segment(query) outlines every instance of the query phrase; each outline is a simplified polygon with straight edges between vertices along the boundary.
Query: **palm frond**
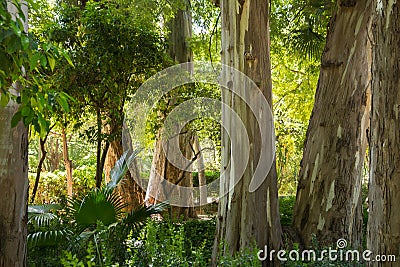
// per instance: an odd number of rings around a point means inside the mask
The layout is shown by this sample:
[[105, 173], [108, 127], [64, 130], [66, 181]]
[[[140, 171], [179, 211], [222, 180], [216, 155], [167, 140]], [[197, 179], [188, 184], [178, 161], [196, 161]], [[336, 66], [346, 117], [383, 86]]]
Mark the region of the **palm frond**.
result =
[[28, 245], [31, 246], [54, 246], [59, 244], [67, 240], [68, 236], [72, 235], [72, 231], [71, 231], [67, 229], [60, 229], [58, 230], [50, 230], [40, 231], [28, 234], [27, 239]]
[[110, 182], [106, 185], [106, 189], [111, 192], [119, 184], [124, 177], [127, 171], [129, 166], [132, 162], [133, 160], [138, 154], [138, 153], [142, 150], [138, 149], [134, 151], [133, 151], [131, 155], [128, 158], [128, 151], [123, 154], [117, 161], [115, 164], [114, 168], [110, 171]]
[[104, 188], [102, 189], [94, 189], [83, 196], [78, 197], [69, 200], [69, 204], [67, 208], [67, 213], [71, 218], [78, 226], [82, 230], [90, 226], [95, 226], [99, 220], [106, 226], [116, 222], [121, 218], [123, 214], [123, 210], [126, 206], [123, 201], [121, 197], [116, 194], [110, 192]]
[[169, 203], [167, 202], [162, 202], [149, 207], [147, 207], [144, 205], [140, 206], [138, 209], [134, 210], [127, 214], [127, 216], [121, 221], [121, 225], [126, 229], [124, 230], [136, 230], [140, 227], [143, 226], [144, 222], [152, 215], [161, 213], [169, 207]]
[[58, 204], [45, 204], [43, 205], [29, 205], [28, 208], [28, 224], [31, 224], [37, 227], [45, 227], [49, 226], [52, 222], [58, 220], [58, 216], [54, 213], [53, 212], [58, 210], [62, 207]]

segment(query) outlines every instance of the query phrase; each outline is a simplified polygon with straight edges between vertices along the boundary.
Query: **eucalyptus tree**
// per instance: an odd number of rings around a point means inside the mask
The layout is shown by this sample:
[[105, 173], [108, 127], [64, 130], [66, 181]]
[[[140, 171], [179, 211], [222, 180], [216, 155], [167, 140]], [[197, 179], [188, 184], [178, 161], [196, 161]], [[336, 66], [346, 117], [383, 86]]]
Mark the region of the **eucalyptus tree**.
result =
[[[372, 92], [371, 131], [369, 193], [369, 215], [367, 241], [367, 247], [376, 255], [395, 255], [398, 260], [400, 243], [399, 213], [398, 204], [400, 200], [399, 188], [400, 180], [399, 151], [398, 147], [400, 138], [400, 124], [399, 117], [400, 93], [399, 72], [400, 38], [399, 34], [400, 28], [400, 3], [393, 1], [372, 1], [374, 9], [374, 27], [372, 31], [374, 43], [372, 73]], [[399, 264], [389, 260], [385, 262], [371, 262], [369, 266], [395, 266]]]
[[[22, 86], [18, 78], [23, 75], [21, 67], [27, 63], [24, 53], [28, 49], [29, 43], [28, 39], [28, 46], [24, 45], [27, 32], [27, 5], [19, 10], [13, 5], [11, 1], [1, 1], [0, 6], [0, 13], [1, 21], [0, 25], [1, 43], [0, 49], [1, 65], [0, 77], [1, 89], [0, 95], [2, 104], [0, 108], [0, 119], [2, 126], [0, 132], [0, 189], [2, 193], [3, 200], [0, 206], [0, 238], [1, 242], [0, 249], [0, 266], [26, 266], [26, 259], [27, 255], [26, 244], [26, 236], [27, 232], [26, 219], [26, 211], [28, 180], [27, 173], [28, 175], [28, 147], [27, 130], [23, 123], [19, 122], [14, 128], [11, 128], [11, 121], [19, 106], [15, 99], [10, 100], [10, 93], [18, 94]], [[8, 89], [14, 84], [14, 89]]]
[[294, 214], [293, 225], [306, 245], [312, 245], [312, 236], [316, 235], [319, 244], [330, 245], [340, 238], [344, 238], [354, 247], [360, 247], [362, 239], [362, 199], [361, 190], [364, 161], [367, 145], [367, 133], [369, 125], [369, 116], [371, 96], [370, 89], [371, 44], [368, 36], [371, 24], [372, 1], [351, 1], [339, 0], [330, 21], [326, 45], [322, 56], [320, 73], [312, 115], [309, 123], [299, 178]]
[[[223, 82], [231, 90], [223, 90], [222, 95], [223, 102], [234, 110], [240, 117], [249, 136], [236, 136], [230, 141], [226, 131], [222, 134], [222, 165], [221, 170], [225, 173], [221, 179], [221, 186], [224, 196], [220, 199], [218, 213], [216, 238], [214, 243], [213, 262], [216, 263], [217, 255], [229, 255], [243, 249], [251, 247], [255, 244], [260, 248], [266, 246], [270, 249], [279, 249], [281, 242], [281, 228], [279, 214], [276, 170], [274, 157], [271, 159], [272, 163], [271, 169], [266, 173], [258, 173], [263, 179], [256, 191], [250, 192], [251, 181], [256, 171], [257, 164], [268, 165], [269, 162], [258, 162], [266, 159], [260, 156], [265, 152], [263, 146], [266, 141], [261, 138], [260, 128], [272, 122], [268, 118], [268, 112], [257, 105], [262, 98], [251, 92], [251, 83], [236, 83], [241, 80], [238, 74], [226, 68], [222, 69]], [[239, 1], [221, 0], [222, 36], [222, 63], [234, 68], [250, 77], [259, 88], [263, 97], [272, 107], [272, 97], [269, 26], [269, 1], [258, 0], [254, 1]], [[223, 122], [232, 134], [238, 132], [238, 126], [230, 115], [223, 111]], [[236, 95], [241, 93], [249, 95], [249, 103], [257, 110], [252, 113], [249, 106]], [[249, 158], [243, 159], [245, 139], [248, 139]], [[244, 173], [240, 174], [236, 165], [248, 163]], [[235, 145], [241, 148], [237, 151], [232, 150]], [[258, 119], [262, 121], [262, 126], [255, 123]], [[219, 254], [220, 243], [222, 243], [222, 250]], [[264, 262], [272, 266], [274, 262]]]
[[28, 33], [28, 8], [32, 3], [28, 1], [24, 2], [2, 0], [0, 4], [0, 57], [1, 61], [0, 72], [0, 118], [2, 125], [0, 132], [0, 187], [4, 200], [0, 206], [0, 225], [1, 231], [0, 266], [26, 266], [26, 212], [28, 180], [28, 139], [27, 126], [32, 125], [37, 132], [47, 132], [49, 123], [43, 118], [41, 108], [42, 100], [49, 96], [45, 88], [41, 88], [42, 78], [38, 69], [48, 66], [52, 69], [56, 66], [51, 44], [36, 42]]

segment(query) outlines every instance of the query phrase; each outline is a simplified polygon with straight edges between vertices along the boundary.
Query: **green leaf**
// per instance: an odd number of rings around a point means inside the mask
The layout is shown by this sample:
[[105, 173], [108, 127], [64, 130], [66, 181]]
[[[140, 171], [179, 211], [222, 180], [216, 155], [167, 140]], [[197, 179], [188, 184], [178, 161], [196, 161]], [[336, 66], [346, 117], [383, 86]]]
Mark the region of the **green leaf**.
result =
[[26, 35], [22, 35], [21, 38], [21, 43], [23, 50], [27, 50], [29, 47], [30, 41], [28, 37]]
[[17, 124], [21, 121], [22, 115], [21, 117], [21, 112], [16, 112], [18, 113], [15, 113], [11, 120], [11, 127], [13, 127], [17, 126]]
[[72, 67], [74, 67], [74, 65], [67, 52], [63, 50], [62, 53], [63, 56]]
[[38, 120], [40, 127], [40, 132], [39, 132], [41, 137], [44, 137], [49, 130], [49, 125], [47, 121], [39, 114], [38, 116]]
[[32, 56], [31, 56], [29, 60], [30, 68], [31, 71], [35, 69], [37, 66], [37, 65], [39, 62], [41, 55], [42, 54], [36, 53]]
[[1, 107], [5, 107], [8, 103], [10, 98], [8, 93], [0, 93], [0, 105]]
[[58, 103], [62, 108], [65, 112], [69, 112], [70, 111], [68, 102], [67, 102], [66, 98], [62, 95], [61, 94], [57, 96], [56, 100]]
[[21, 111], [21, 115], [24, 117], [30, 116], [29, 115], [31, 112], [31, 108], [27, 106], [24, 106]]
[[11, 23], [10, 26], [14, 32], [18, 37], [21, 36], [22, 31], [21, 30], [15, 23]]
[[40, 55], [40, 62], [41, 66], [46, 67], [47, 65], [47, 59], [45, 55]]
[[50, 56], [52, 55], [47, 54], [47, 59], [50, 67], [53, 72], [54, 70], [55, 64], [56, 62], [54, 58], [55, 57]]

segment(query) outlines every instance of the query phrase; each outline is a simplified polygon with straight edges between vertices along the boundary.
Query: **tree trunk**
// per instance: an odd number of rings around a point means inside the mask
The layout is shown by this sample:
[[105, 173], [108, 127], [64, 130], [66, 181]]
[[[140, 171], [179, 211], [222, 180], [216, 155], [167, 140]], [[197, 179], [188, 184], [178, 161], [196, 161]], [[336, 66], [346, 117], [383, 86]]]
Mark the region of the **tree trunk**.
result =
[[47, 133], [44, 139], [40, 138], [39, 139], [39, 154], [41, 155], [40, 158], [37, 168], [35, 181], [34, 186], [32, 191], [31, 202], [33, 205], [37, 191], [39, 184], [41, 174], [44, 162], [46, 158], [47, 152], [45, 148], [46, 141], [49, 134], [50, 133]]
[[353, 248], [361, 247], [362, 235], [362, 196], [361, 191], [363, 167], [367, 144], [367, 131], [369, 123], [370, 101], [370, 84], [371, 46], [368, 36], [372, 7], [371, 0], [348, 1], [342, 0], [338, 2], [337, 11], [331, 19], [327, 37], [327, 41], [322, 58], [320, 74], [315, 98], [315, 102], [308, 129], [299, 178], [293, 224], [300, 237], [306, 246], [312, 245], [312, 235], [316, 235], [320, 245], [336, 245], [336, 241], [341, 238], [346, 239]]
[[[173, 184], [177, 184], [178, 180], [182, 180], [178, 184], [185, 187], [193, 187], [192, 175], [188, 171], [175, 166], [168, 160], [166, 154], [170, 153], [173, 154], [178, 153], [173, 151], [165, 151], [161, 142], [166, 141], [166, 150], [176, 149], [170, 145], [170, 140], [164, 140], [160, 130], [157, 137], [152, 165], [149, 180], [148, 188], [146, 194], [146, 204], [154, 203], [154, 197], [158, 201], [169, 199], [170, 190], [163, 187], [163, 180], [166, 180]], [[171, 33], [169, 41], [169, 53], [172, 59], [178, 63], [193, 62], [193, 55], [188, 40], [192, 35], [192, 30], [191, 13], [189, 9], [190, 5], [190, 1], [186, 0], [186, 10], [178, 10], [170, 25]], [[192, 156], [193, 132], [188, 130], [184, 129], [185, 133], [179, 133], [179, 145], [183, 155], [190, 159]], [[193, 207], [177, 207], [171, 205], [170, 215], [174, 218], [182, 218], [186, 219], [190, 217], [196, 217], [195, 211]], [[190, 195], [185, 197], [189, 203], [193, 203], [193, 196]], [[171, 103], [174, 104], [177, 102], [172, 99]]]
[[[399, 62], [400, 52], [400, 2], [384, 0], [373, 3], [376, 10], [373, 33], [375, 43], [373, 56], [372, 79], [372, 100], [371, 133], [369, 192], [369, 213], [367, 247], [375, 255], [379, 254], [386, 255], [396, 255], [396, 261], [400, 256], [400, 210], [397, 205], [400, 201], [400, 152], [399, 148], [400, 142], [400, 122], [399, 118], [400, 96], [400, 66]], [[369, 266], [399, 266], [399, 263], [389, 262], [383, 263], [375, 262]]]
[[[27, 252], [26, 244], [27, 226], [28, 177], [28, 148], [27, 129], [20, 121], [16, 127], [11, 128], [11, 120], [19, 105], [11, 99], [5, 108], [0, 107], [0, 137], [0, 191], [2, 195], [2, 200], [0, 204], [0, 266], [26, 266]], [[9, 12], [16, 15], [18, 12], [13, 5], [8, 4], [8, 8]], [[27, 19], [27, 6], [23, 4], [22, 9]], [[17, 95], [22, 86], [17, 83], [15, 86]], [[25, 33], [28, 29], [27, 20], [25, 20]]]
[[65, 165], [67, 184], [67, 193], [69, 197], [72, 197], [73, 195], [73, 175], [72, 177], [73, 172], [72, 161], [69, 157], [68, 144], [67, 136], [64, 127], [62, 127], [62, 133], [63, 151], [64, 167]]
[[[268, 104], [272, 107], [272, 96], [271, 73], [269, 50], [269, 1], [261, 0], [222, 0], [221, 4], [222, 20], [222, 63], [234, 68], [249, 76], [260, 89], [252, 90], [250, 82], [243, 82], [237, 73], [224, 68], [222, 74], [222, 81], [231, 90], [222, 90], [222, 101], [234, 110], [239, 116], [247, 130], [248, 136], [243, 136], [238, 133], [238, 126], [231, 115], [227, 114], [227, 109], [223, 107], [223, 124], [227, 130], [222, 133], [222, 175], [221, 184], [222, 192], [229, 192], [220, 199], [218, 212], [217, 229], [213, 253], [213, 265], [216, 265], [219, 245], [223, 241], [221, 255], [231, 255], [242, 249], [251, 248], [256, 244], [260, 248], [279, 249], [281, 242], [281, 228], [280, 224], [275, 159], [270, 159], [272, 165], [271, 169], [262, 173], [263, 179], [259, 187], [255, 191], [250, 192], [253, 177], [256, 173], [258, 161], [264, 160], [260, 154], [266, 147], [261, 138], [261, 129], [270, 123], [272, 128], [272, 115], [259, 105], [260, 97], [257, 93], [262, 93]], [[249, 161], [243, 175], [238, 172], [237, 165]], [[249, 107], [234, 94], [248, 95], [249, 101]], [[249, 159], [242, 158], [244, 149], [249, 149]], [[265, 262], [262, 264], [272, 266], [275, 262]], [[246, 144], [245, 140], [249, 141], [248, 148], [244, 147]], [[263, 123], [256, 125], [256, 119]], [[239, 147], [239, 151], [234, 151], [235, 146]], [[272, 129], [267, 133], [272, 135]], [[269, 163], [262, 161], [261, 165]], [[231, 132], [231, 137], [226, 133]], [[249, 109], [253, 107], [253, 112]]]
[[198, 171], [199, 191], [200, 192], [199, 199], [199, 205], [200, 207], [199, 212], [200, 214], [204, 214], [204, 210], [203, 210], [202, 206], [207, 205], [207, 189], [206, 185], [207, 183], [205, 173], [205, 168], [203, 155], [198, 136], [196, 135], [195, 134], [194, 145], [194, 150], [197, 155], [198, 153]]

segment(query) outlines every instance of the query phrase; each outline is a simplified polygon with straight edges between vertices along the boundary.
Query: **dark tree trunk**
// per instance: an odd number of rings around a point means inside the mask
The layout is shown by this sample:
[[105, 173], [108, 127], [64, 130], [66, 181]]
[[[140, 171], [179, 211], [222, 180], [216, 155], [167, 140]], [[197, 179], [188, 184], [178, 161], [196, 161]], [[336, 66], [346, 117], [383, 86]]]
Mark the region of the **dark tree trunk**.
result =
[[31, 203], [34, 203], [35, 198], [39, 184], [41, 174], [44, 162], [46, 158], [47, 152], [45, 148], [46, 141], [49, 133], [48, 132], [46, 136], [44, 139], [40, 138], [39, 141], [39, 148], [40, 152], [39, 154], [41, 155], [37, 168], [35, 181], [32, 193], [31, 199]]

